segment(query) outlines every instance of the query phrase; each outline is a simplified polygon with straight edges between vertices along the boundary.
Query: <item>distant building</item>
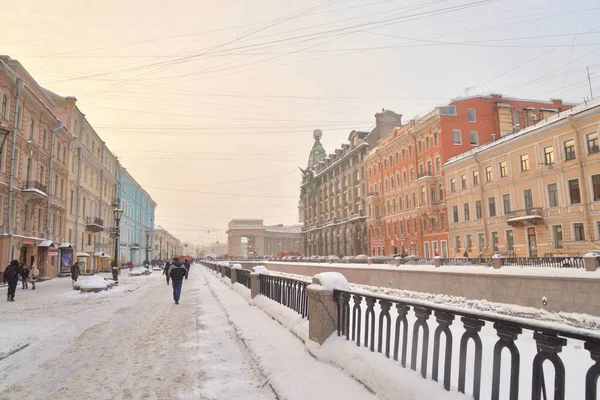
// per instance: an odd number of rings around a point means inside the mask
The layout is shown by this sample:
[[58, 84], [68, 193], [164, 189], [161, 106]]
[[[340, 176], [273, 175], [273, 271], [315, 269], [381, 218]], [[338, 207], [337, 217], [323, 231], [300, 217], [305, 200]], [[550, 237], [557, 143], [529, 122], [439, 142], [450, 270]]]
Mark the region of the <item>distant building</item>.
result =
[[352, 131], [349, 136], [349, 143], [344, 143], [340, 149], [336, 149], [334, 153], [327, 155], [320, 141], [322, 134], [320, 130], [315, 130], [313, 134], [315, 142], [309, 156], [308, 167], [303, 172], [299, 205], [300, 220], [303, 224], [302, 229], [302, 241], [305, 255], [356, 255], [368, 253], [368, 243], [365, 208], [366, 189], [365, 158], [369, 150], [401, 124], [401, 115], [388, 110], [384, 110], [375, 114], [376, 124], [375, 128], [369, 132]]
[[213, 254], [217, 256], [222, 256], [220, 255], [228, 254], [228, 243], [221, 243], [217, 241], [217, 242], [209, 244], [202, 245], [196, 246], [194, 253], [189, 255], [196, 256], [202, 253], [206, 255]]
[[600, 248], [600, 144], [598, 130], [600, 119], [600, 98], [538, 120], [538, 124], [524, 129], [451, 158], [445, 164], [443, 168], [448, 192], [446, 201], [449, 215], [450, 256], [457, 256], [466, 251], [473, 256], [488, 256], [495, 253], [519, 257], [535, 257], [569, 255]]
[[155, 259], [170, 259], [176, 256], [184, 255], [183, 252], [183, 247], [181, 241], [174, 236], [163, 228], [157, 225], [154, 228], [154, 252], [153, 254]]
[[264, 256], [266, 255], [275, 256], [281, 252], [296, 252], [301, 253], [301, 225], [281, 225], [265, 226], [262, 219], [234, 219], [229, 222], [227, 231], [228, 239], [228, 254], [238, 257]]
[[[378, 255], [408, 254], [428, 258], [437, 254], [446, 257], [450, 255], [448, 239], [448, 220], [446, 193], [454, 187], [465, 186], [464, 180], [460, 176], [446, 182], [442, 167], [448, 159], [510, 134], [572, 107], [559, 100], [544, 101], [507, 98], [497, 95], [490, 95], [455, 99], [445, 106], [437, 107], [427, 114], [395, 129], [391, 135], [382, 139], [366, 158], [368, 193], [366, 203], [370, 245], [369, 254]], [[480, 180], [481, 176], [478, 171], [471, 179]]]

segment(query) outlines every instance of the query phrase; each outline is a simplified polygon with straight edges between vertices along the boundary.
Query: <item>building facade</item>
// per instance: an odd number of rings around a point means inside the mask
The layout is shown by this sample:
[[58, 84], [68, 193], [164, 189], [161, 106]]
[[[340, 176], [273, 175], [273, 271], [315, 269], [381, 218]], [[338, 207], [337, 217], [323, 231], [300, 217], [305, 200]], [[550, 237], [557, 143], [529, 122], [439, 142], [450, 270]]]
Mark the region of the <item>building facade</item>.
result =
[[119, 196], [123, 212], [120, 224], [120, 262], [125, 264], [131, 262], [135, 265], [141, 265], [146, 261], [151, 261], [154, 257], [154, 223], [156, 203], [137, 181], [133, 178], [125, 168], [120, 167], [120, 185]]
[[595, 100], [551, 116], [535, 125], [450, 159], [443, 167], [448, 188], [449, 232], [452, 256], [466, 251], [474, 255], [488, 256], [494, 253], [520, 257], [533, 257], [575, 255], [586, 250], [600, 249], [600, 144], [598, 134], [600, 119], [600, 100]]
[[162, 260], [171, 259], [176, 256], [184, 255], [182, 243], [178, 239], [163, 228], [157, 225], [154, 228], [154, 258]]
[[66, 185], [67, 180], [66, 151], [70, 143], [70, 137], [62, 122], [52, 113], [53, 101], [28, 73], [18, 61], [2, 56], [0, 60], [0, 129], [3, 133], [0, 160], [0, 203], [2, 207], [0, 214], [0, 224], [2, 231], [0, 238], [0, 259], [2, 271], [11, 259], [17, 259], [25, 265], [37, 265], [42, 275], [53, 277], [59, 273], [59, 259], [56, 247], [63, 242], [65, 233]]
[[301, 225], [281, 225], [265, 226], [262, 219], [234, 219], [229, 222], [227, 231], [228, 239], [228, 255], [236, 257], [276, 256], [280, 253], [293, 252], [301, 253]]
[[[368, 194], [366, 201], [369, 242], [369, 255], [392, 255], [396, 254], [413, 255], [428, 258], [436, 255], [449, 256], [448, 217], [446, 202], [447, 187], [442, 168], [447, 159], [530, 126], [541, 120], [571, 107], [560, 100], [542, 101], [505, 98], [500, 95], [491, 95], [456, 99], [446, 106], [436, 108], [427, 114], [395, 129], [391, 135], [383, 139], [366, 157]], [[463, 181], [449, 181], [450, 186], [463, 185]]]
[[366, 191], [365, 158], [369, 149], [375, 146], [380, 139], [390, 134], [394, 128], [401, 124], [401, 115], [388, 110], [384, 110], [380, 113], [375, 114], [376, 124], [375, 128], [369, 132], [352, 131], [349, 136], [349, 143], [343, 144], [341, 148], [328, 156], [320, 143], [321, 131], [317, 129], [313, 134], [315, 141], [309, 157], [308, 167], [303, 172], [299, 208], [300, 220], [303, 224], [302, 231], [303, 254], [310, 256], [317, 255], [356, 255], [368, 253], [368, 247], [365, 205]]

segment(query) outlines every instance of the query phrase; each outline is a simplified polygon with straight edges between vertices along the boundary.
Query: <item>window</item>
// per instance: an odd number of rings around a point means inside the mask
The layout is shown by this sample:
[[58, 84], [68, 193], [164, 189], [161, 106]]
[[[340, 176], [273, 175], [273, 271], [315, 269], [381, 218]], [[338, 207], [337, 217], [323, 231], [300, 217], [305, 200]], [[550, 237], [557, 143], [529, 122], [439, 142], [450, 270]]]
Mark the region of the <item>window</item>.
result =
[[465, 174], [461, 175], [461, 187], [462, 189], [466, 189], [467, 187], [467, 179]]
[[477, 146], [479, 145], [478, 138], [478, 133], [475, 131], [470, 131], [470, 144], [473, 146]]
[[460, 236], [455, 236], [454, 240], [455, 246], [454, 244], [455, 249], [455, 252], [460, 252], [461, 245], [460, 240]]
[[436, 158], [435, 162], [436, 168], [436, 172], [440, 172], [441, 168], [441, 162], [439, 157], [437, 158]]
[[546, 165], [549, 165], [554, 164], [555, 160], [553, 148], [552, 146], [549, 146], [544, 148], [544, 160]]
[[436, 191], [435, 189], [431, 189], [430, 192], [431, 197], [431, 201], [432, 203], [436, 201]]
[[521, 171], [524, 172], [529, 171], [529, 159], [528, 154], [525, 154], [520, 156], [520, 161]]
[[402, 161], [405, 161], [406, 159], [406, 150], [404, 149], [402, 149]]
[[32, 140], [33, 140], [35, 127], [35, 122], [33, 118], [33, 116], [31, 116], [29, 128], [29, 139]]
[[482, 217], [482, 207], [481, 200], [477, 200], [475, 201], [476, 215], [476, 219], [481, 219]]
[[510, 194], [505, 194], [502, 196], [503, 200], [504, 213], [506, 214], [510, 213], [511, 209], [510, 198]]
[[1, 116], [6, 119], [7, 119], [8, 109], [8, 98], [6, 94], [3, 94], [2, 99], [1, 112]]
[[530, 213], [533, 207], [533, 201], [532, 190], [530, 189], [526, 189], [523, 191], [524, 197], [524, 202], [525, 208], [528, 214]]
[[485, 246], [484, 234], [482, 233], [478, 233], [478, 247], [480, 252], [482, 252], [484, 250]]
[[468, 203], [464, 203], [463, 206], [464, 219], [465, 221], [469, 221], [470, 219], [470, 212], [469, 205]]
[[456, 190], [456, 185], [455, 178], [451, 178], [450, 181], [450, 188], [451, 192], [455, 192]]
[[489, 213], [489, 217], [495, 217], [496, 215], [496, 210], [495, 197], [490, 197], [489, 199], [488, 197]]
[[436, 220], [433, 218], [431, 218], [431, 222], [432, 232], [435, 232], [436, 228]]
[[557, 183], [553, 183], [548, 185], [548, 189], [549, 207], [556, 207], [559, 205]]
[[456, 106], [454, 105], [449, 105], [447, 106], [439, 107], [439, 111], [440, 115], [443, 115], [456, 116]]
[[439, 200], [442, 201], [444, 200], [444, 194], [443, 187], [440, 183], [439, 188]]
[[445, 229], [445, 218], [444, 214], [440, 214], [440, 229], [443, 230]]
[[430, 139], [428, 136], [426, 139], [426, 150], [429, 150], [430, 148]]
[[384, 162], [384, 169], [387, 169], [387, 159], [385, 159]]
[[418, 228], [417, 219], [415, 218], [414, 217], [413, 222], [414, 232], [416, 233], [418, 232]]
[[474, 170], [472, 173], [472, 182], [473, 186], [477, 186], [479, 183], [479, 170]]
[[454, 223], [458, 223], [459, 222], [459, 218], [458, 205], [457, 207], [456, 205], [452, 207], [453, 211], [453, 221]]
[[418, 154], [422, 153], [422, 143], [420, 140], [418, 143]]
[[453, 143], [456, 145], [460, 145], [462, 144], [461, 131], [459, 130], [453, 130]]
[[414, 179], [414, 170], [412, 167], [410, 170], [410, 180], [413, 181]]
[[428, 220], [426, 219], [424, 219], [422, 220], [423, 232], [427, 232], [428, 228]]
[[427, 175], [431, 176], [432, 174], [432, 165], [431, 161], [427, 161]]
[[434, 146], [438, 146], [438, 133], [436, 132], [433, 133], [433, 138]]
[[42, 209], [40, 207], [38, 210], [37, 223], [38, 221], [38, 232], [40, 232], [41, 233], [43, 229]]
[[520, 126], [520, 122], [519, 113], [516, 111], [514, 111], [513, 114], [513, 124], [517, 126]]
[[465, 238], [466, 238], [465, 245], [466, 249], [465, 250], [469, 252], [471, 252], [472, 248], [472, 236], [471, 234], [467, 234]]
[[469, 122], [476, 122], [476, 110], [474, 109], [468, 109], [468, 118]]
[[506, 233], [506, 240], [507, 250], [510, 251], [514, 251], [514, 235], [512, 230], [507, 230]]
[[499, 239], [498, 232], [492, 232], [491, 235], [492, 247], [493, 251], [498, 251], [498, 247]]
[[585, 235], [584, 224], [582, 223], [574, 223], [573, 226], [574, 236], [574, 240], [577, 241], [585, 241]]
[[553, 240], [554, 248], [563, 248], [563, 239], [562, 226], [560, 225], [553, 225], [552, 228]]
[[408, 149], [409, 150], [408, 153], [409, 158], [413, 157], [412, 156], [412, 146], [409, 146]]
[[74, 194], [74, 190], [70, 190], [70, 213], [73, 214], [74, 214], [74, 201], [75, 203]]
[[565, 159], [567, 160], [571, 160], [576, 158], [575, 144], [573, 139], [571, 139], [564, 142]]
[[88, 237], [87, 244], [87, 245], [91, 245], [91, 234], [88, 234], [87, 239]]
[[45, 179], [45, 169], [43, 165], [41, 166], [40, 167], [40, 182], [43, 186], [44, 185]]
[[501, 178], [506, 177], [508, 176], [507, 169], [507, 162], [505, 161], [503, 161], [499, 163], [499, 173]]
[[587, 139], [588, 153], [590, 154], [594, 154], [600, 152], [600, 150], [598, 138], [598, 133], [596, 132], [587, 135]]
[[600, 175], [592, 175], [592, 183], [593, 197], [593, 201], [600, 201]]
[[568, 180], [568, 182], [571, 204], [580, 204], [581, 202], [581, 197], [580, 192], [579, 183], [578, 179]]
[[485, 168], [486, 172], [486, 182], [490, 182], [492, 179], [493, 178], [492, 173], [492, 167], [490, 166], [488, 166]]

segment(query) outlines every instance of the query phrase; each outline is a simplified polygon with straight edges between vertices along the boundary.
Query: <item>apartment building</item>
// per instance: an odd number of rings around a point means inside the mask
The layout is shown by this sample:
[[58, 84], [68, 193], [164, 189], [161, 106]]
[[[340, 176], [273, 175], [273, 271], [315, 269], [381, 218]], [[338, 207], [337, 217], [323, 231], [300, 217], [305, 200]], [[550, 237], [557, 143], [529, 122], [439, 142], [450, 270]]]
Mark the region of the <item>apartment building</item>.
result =
[[534, 125], [449, 159], [443, 167], [448, 193], [450, 251], [453, 256], [466, 251], [470, 254], [488, 256], [493, 253], [522, 257], [535, 257], [565, 255], [575, 255], [583, 251], [600, 248], [600, 144], [598, 136], [600, 117], [600, 100], [596, 99], [549, 117]]
[[156, 258], [161, 259], [172, 259], [173, 257], [183, 255], [183, 247], [181, 241], [174, 236], [165, 229], [158, 225], [154, 227], [154, 239], [154, 253]]
[[437, 255], [446, 257], [450, 255], [448, 239], [448, 216], [446, 204], [447, 182], [450, 187], [464, 184], [455, 178], [446, 182], [441, 166], [450, 158], [530, 126], [541, 120], [573, 107], [558, 100], [542, 101], [507, 98], [496, 94], [487, 96], [477, 96], [452, 100], [447, 106], [437, 107], [422, 117], [414, 119], [404, 126], [398, 126], [389, 137], [384, 138], [369, 153], [366, 158], [368, 196], [366, 200], [367, 220], [371, 255], [386, 255], [399, 254], [414, 255], [427, 258]]

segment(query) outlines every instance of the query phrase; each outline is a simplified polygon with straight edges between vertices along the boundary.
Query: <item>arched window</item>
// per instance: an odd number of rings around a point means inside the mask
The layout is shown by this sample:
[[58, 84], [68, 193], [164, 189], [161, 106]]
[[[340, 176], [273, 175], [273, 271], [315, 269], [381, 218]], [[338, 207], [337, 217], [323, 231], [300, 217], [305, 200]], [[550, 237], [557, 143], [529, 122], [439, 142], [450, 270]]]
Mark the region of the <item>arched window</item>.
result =
[[443, 201], [444, 197], [443, 185], [441, 183], [439, 186], [439, 200], [442, 201]]
[[32, 118], [34, 117], [32, 115], [30, 119], [29, 132], [29, 139], [31, 139], [32, 140], [34, 136], [35, 122], [36, 121]]
[[3, 94], [2, 96], [1, 115], [2, 117], [6, 119], [7, 118], [8, 110], [8, 98], [6, 94]]

